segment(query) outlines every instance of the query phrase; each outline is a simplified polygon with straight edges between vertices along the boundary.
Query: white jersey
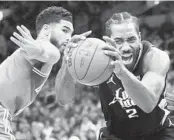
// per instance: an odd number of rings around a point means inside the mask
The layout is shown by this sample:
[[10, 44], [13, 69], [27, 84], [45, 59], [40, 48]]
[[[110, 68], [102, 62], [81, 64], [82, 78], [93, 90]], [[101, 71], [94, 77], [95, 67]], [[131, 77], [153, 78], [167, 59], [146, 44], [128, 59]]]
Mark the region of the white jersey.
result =
[[39, 92], [46, 81], [48, 77], [49, 76], [42, 73], [34, 67], [21, 55], [20, 50], [19, 48], [0, 65], [0, 102], [5, 108], [9, 110], [10, 113], [13, 117], [22, 112], [24, 108], [31, 104]]

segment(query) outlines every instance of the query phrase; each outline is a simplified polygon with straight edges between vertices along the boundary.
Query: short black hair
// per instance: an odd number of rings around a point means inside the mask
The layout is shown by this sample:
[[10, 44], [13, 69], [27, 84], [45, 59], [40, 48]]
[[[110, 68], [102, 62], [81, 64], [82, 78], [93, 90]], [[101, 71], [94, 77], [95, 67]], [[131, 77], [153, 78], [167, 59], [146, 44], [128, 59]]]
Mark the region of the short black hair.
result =
[[72, 22], [72, 14], [67, 10], [62, 7], [52, 6], [50, 7], [49, 7], [40, 12], [36, 19], [36, 30], [37, 34], [39, 33], [42, 28], [44, 24], [57, 23], [59, 23], [61, 19], [66, 20]]
[[139, 30], [139, 19], [136, 17], [131, 15], [130, 13], [126, 12], [119, 12], [121, 13], [116, 13], [107, 21], [105, 25], [106, 33], [109, 37], [111, 34], [111, 30], [110, 28], [111, 24], [120, 24], [126, 22], [131, 22], [135, 24], [135, 27], [138, 34]]

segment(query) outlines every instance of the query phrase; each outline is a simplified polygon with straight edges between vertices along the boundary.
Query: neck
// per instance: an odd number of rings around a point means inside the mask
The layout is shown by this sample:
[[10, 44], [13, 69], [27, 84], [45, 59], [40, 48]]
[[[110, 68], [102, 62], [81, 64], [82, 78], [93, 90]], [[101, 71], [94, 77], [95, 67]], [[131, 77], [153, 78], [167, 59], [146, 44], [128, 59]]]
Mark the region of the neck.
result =
[[140, 48], [139, 53], [136, 59], [136, 62], [134, 66], [132, 71], [135, 69], [141, 57], [142, 52], [143, 48], [143, 46], [144, 45], [140, 44]]
[[48, 36], [47, 36], [40, 34], [37, 36], [37, 39], [42, 40], [49, 40]]
[[44, 40], [50, 40], [50, 36], [51, 37], [48, 33], [47, 34], [43, 28], [39, 33], [37, 37], [37, 39]]

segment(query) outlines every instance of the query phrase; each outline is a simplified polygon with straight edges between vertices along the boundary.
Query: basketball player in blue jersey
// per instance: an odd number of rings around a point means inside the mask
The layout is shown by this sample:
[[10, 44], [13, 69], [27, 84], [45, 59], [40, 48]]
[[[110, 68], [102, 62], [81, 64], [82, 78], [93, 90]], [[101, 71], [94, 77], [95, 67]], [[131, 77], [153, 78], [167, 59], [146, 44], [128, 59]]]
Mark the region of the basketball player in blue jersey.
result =
[[[112, 58], [111, 65], [115, 68], [111, 77], [105, 82], [100, 85], [100, 98], [102, 110], [106, 121], [106, 128], [102, 128], [99, 136], [99, 140], [174, 140], [174, 125], [168, 116], [171, 112], [166, 109], [167, 103], [164, 97], [166, 84], [166, 78], [170, 63], [169, 56], [164, 52], [160, 50], [150, 43], [151, 42], [141, 40], [141, 34], [139, 31], [138, 19], [127, 12], [115, 13], [106, 23], [106, 28], [107, 36], [102, 37], [108, 45], [103, 48], [104, 53]], [[76, 94], [81, 92], [81, 90], [84, 86], [76, 82], [70, 75], [67, 70], [66, 65], [63, 65], [58, 73], [56, 81], [56, 90], [58, 101], [62, 104], [72, 103]]]
[[111, 63], [115, 68], [113, 75], [108, 81], [100, 85], [100, 98], [103, 112], [107, 123], [107, 127], [101, 130], [100, 136], [99, 140], [111, 138], [109, 139], [119, 138], [122, 140], [174, 140], [174, 125], [168, 116], [170, 112], [166, 109], [167, 103], [164, 97], [165, 94], [166, 80], [168, 69], [169, 71], [170, 61], [168, 55], [164, 52], [160, 50], [155, 47], [149, 42], [145, 41], [141, 41], [141, 35], [139, 31], [138, 19], [126, 12], [114, 14], [106, 23], [106, 31], [108, 36], [103, 38], [109, 45], [103, 49], [105, 54], [115, 59]]
[[10, 39], [16, 44], [20, 47], [0, 65], [0, 101], [0, 140], [15, 140], [10, 124], [14, 117], [20, 113], [34, 101], [37, 95], [41, 89], [48, 77], [53, 65], [59, 60], [60, 56], [60, 51], [71, 38], [73, 32], [72, 17], [71, 13], [63, 8], [59, 7], [49, 7], [41, 12], [37, 17], [36, 22], [36, 29], [38, 36], [37, 40], [33, 40], [28, 29], [23, 26], [17, 26], [17, 28], [20, 34], [16, 33], [16, 31]]

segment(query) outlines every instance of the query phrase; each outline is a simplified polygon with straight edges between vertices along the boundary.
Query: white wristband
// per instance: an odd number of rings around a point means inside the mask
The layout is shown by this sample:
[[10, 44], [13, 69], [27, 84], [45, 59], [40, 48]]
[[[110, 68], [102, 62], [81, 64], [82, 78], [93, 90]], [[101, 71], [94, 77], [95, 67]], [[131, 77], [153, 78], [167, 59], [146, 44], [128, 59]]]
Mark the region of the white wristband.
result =
[[32, 71], [36, 73], [42, 77], [48, 77], [49, 75], [50, 74], [45, 74], [38, 70], [37, 68], [33, 67]]

